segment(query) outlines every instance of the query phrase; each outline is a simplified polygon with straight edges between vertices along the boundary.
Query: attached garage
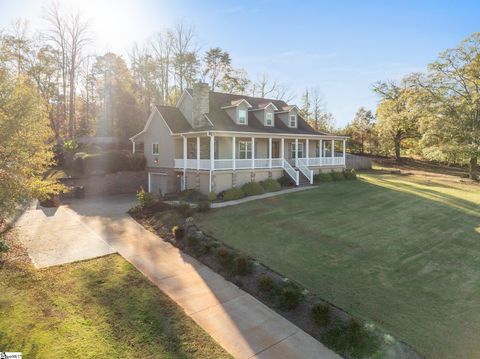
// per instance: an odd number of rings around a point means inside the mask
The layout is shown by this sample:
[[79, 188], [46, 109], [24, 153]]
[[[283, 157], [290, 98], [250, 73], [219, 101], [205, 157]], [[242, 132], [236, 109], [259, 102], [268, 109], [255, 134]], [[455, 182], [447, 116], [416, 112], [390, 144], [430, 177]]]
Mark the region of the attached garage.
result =
[[169, 183], [171, 179], [168, 173], [148, 172], [148, 191], [156, 195], [164, 194], [172, 192], [171, 187]]

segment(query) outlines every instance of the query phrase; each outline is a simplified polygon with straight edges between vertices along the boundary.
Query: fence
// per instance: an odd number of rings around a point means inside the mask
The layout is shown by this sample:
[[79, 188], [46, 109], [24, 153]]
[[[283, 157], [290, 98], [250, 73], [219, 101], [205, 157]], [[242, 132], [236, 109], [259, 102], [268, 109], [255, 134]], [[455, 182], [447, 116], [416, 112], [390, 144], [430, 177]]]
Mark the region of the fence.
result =
[[356, 170], [363, 169], [371, 169], [372, 167], [372, 159], [368, 157], [361, 156], [349, 154], [346, 154], [346, 168], [352, 168]]

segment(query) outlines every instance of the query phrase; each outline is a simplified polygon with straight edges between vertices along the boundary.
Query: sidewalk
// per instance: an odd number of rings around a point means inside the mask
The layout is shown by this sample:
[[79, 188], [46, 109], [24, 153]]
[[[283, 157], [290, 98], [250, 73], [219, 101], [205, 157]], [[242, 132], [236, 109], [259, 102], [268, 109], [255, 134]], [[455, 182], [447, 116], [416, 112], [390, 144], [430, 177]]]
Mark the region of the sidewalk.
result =
[[210, 208], [221, 208], [225, 207], [239, 204], [256, 200], [261, 199], [268, 198], [280, 195], [285, 194], [301, 191], [314, 189], [319, 187], [313, 185], [304, 186], [285, 189], [278, 191], [274, 192], [270, 192], [258, 195], [246, 197], [237, 200], [233, 200], [225, 202], [212, 203]]
[[124, 212], [131, 206], [131, 200], [120, 196], [107, 198], [72, 201], [70, 208], [78, 214], [81, 221], [116, 250], [176, 302], [208, 333], [221, 345], [236, 358], [286, 358], [338, 359], [341, 358], [313, 338], [256, 299], [193, 258], [184, 254], [176, 248], [145, 229]]

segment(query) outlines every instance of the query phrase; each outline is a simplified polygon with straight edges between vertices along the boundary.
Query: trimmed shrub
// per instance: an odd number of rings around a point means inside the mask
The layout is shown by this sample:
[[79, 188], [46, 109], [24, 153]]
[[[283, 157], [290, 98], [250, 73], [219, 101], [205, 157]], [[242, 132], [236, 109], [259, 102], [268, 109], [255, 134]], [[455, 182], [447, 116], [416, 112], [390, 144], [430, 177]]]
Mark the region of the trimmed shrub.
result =
[[331, 178], [332, 176], [333, 181], [341, 181], [345, 180], [345, 178], [343, 172], [336, 171], [331, 173]]
[[193, 215], [194, 211], [191, 206], [187, 203], [182, 203], [176, 206], [175, 207], [176, 211], [184, 218], [189, 217]]
[[265, 192], [263, 188], [259, 183], [255, 182], [247, 182], [249, 183], [245, 183], [241, 188], [245, 194], [246, 196], [250, 196], [262, 194]]
[[322, 337], [322, 341], [336, 352], [345, 357], [359, 358], [372, 357], [380, 351], [381, 344], [378, 337], [364, 329], [360, 322], [352, 318], [347, 324], [341, 324], [326, 332]]
[[314, 175], [314, 182], [330, 182], [333, 180], [331, 174], [329, 173], [320, 173], [316, 175]]
[[265, 294], [271, 294], [275, 291], [276, 287], [276, 285], [274, 281], [271, 277], [267, 276], [263, 276], [258, 280], [257, 285], [258, 290], [264, 293]]
[[215, 249], [215, 257], [218, 263], [225, 269], [229, 271], [231, 271], [233, 263], [234, 255], [233, 251], [228, 248], [224, 246], [221, 246]]
[[266, 192], [273, 192], [281, 190], [281, 184], [276, 180], [272, 179], [268, 179], [260, 183], [265, 191]]
[[176, 240], [183, 238], [184, 234], [184, 231], [182, 227], [177, 225], [172, 228], [172, 232], [175, 237]]
[[216, 200], [217, 196], [215, 192], [213, 191], [209, 192], [209, 193], [207, 197], [208, 201], [212, 202], [212, 201]]
[[253, 264], [251, 260], [246, 256], [242, 254], [240, 254], [234, 258], [234, 274], [239, 275], [244, 275], [251, 274], [253, 271]]
[[330, 315], [331, 315], [329, 306], [322, 304], [317, 304], [312, 307], [312, 315], [314, 320], [317, 325], [322, 326], [328, 325], [330, 322]]
[[3, 237], [0, 236], [0, 254], [8, 252], [10, 248], [9, 247], [5, 242], [3, 238]]
[[194, 235], [190, 235], [186, 237], [185, 243], [187, 248], [193, 250], [197, 249], [200, 243], [200, 240]]
[[206, 200], [206, 196], [198, 191], [194, 189], [188, 189], [179, 193], [178, 196], [179, 199], [184, 201], [197, 203], [198, 202]]
[[211, 206], [209, 201], [208, 200], [204, 200], [200, 202], [199, 203], [197, 209], [200, 212], [206, 212], [210, 210]]
[[303, 294], [301, 289], [295, 284], [290, 282], [287, 282], [282, 284], [278, 290], [277, 296], [278, 304], [279, 308], [285, 310], [290, 310], [296, 308], [300, 303], [303, 299]]
[[153, 205], [155, 201], [155, 200], [152, 193], [144, 191], [143, 187], [142, 186], [138, 192], [137, 191], [136, 197], [138, 201], [141, 208], [145, 208]]
[[346, 169], [344, 172], [344, 176], [346, 180], [355, 180], [357, 179], [357, 175], [355, 170], [353, 169]]
[[285, 175], [281, 177], [277, 180], [283, 188], [284, 187], [294, 186], [295, 184], [293, 180], [290, 176], [286, 175]]
[[245, 195], [244, 191], [241, 189], [236, 188], [232, 188], [223, 192], [223, 200], [225, 200], [226, 201], [239, 199], [244, 197]]

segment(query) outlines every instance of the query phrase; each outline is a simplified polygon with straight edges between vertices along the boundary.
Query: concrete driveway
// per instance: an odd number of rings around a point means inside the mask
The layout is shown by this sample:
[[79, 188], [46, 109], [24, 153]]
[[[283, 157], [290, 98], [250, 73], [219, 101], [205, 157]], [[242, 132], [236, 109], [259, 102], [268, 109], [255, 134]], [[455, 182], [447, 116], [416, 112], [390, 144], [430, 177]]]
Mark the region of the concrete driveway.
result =
[[[134, 202], [133, 196], [113, 196], [80, 200], [74, 200], [64, 208], [62, 206], [53, 217], [59, 216], [55, 227], [59, 234], [53, 235], [52, 244], [64, 237], [61, 233], [67, 233], [69, 238], [84, 244], [100, 241], [106, 242], [103, 247], [97, 243], [99, 249], [112, 247], [139, 270], [184, 309], [186, 313], [230, 353], [237, 358], [288, 359], [292, 358], [339, 359], [340, 357], [325, 347], [315, 339], [256, 299], [193, 258], [184, 254], [176, 248], [145, 229], [129, 216], [126, 212]], [[77, 243], [74, 249], [66, 251], [64, 246], [65, 242], [60, 241], [64, 252], [89, 252]], [[42, 224], [36, 232], [46, 230], [48, 226]], [[85, 243], [80, 237], [84, 235], [89, 238]], [[62, 222], [70, 229], [66, 230], [62, 229]], [[92, 254], [101, 253], [96, 249]]]

